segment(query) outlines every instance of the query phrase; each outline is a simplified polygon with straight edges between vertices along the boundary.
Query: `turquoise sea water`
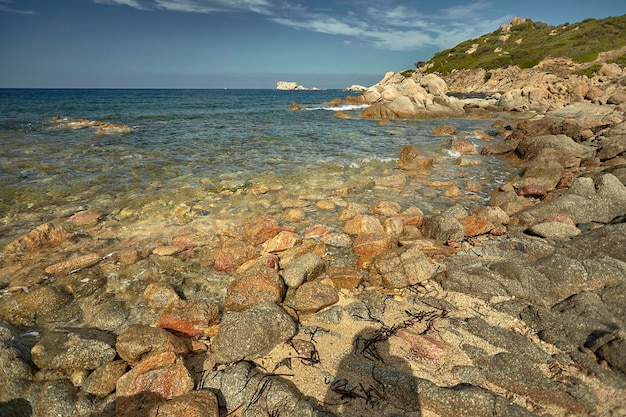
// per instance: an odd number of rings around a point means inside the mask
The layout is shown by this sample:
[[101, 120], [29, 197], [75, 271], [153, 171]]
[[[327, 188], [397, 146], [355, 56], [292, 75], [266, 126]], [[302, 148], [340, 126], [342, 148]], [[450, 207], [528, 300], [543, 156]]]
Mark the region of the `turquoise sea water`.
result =
[[[93, 209], [114, 217], [127, 208], [135, 216], [157, 216], [161, 206], [164, 212], [182, 202], [198, 205], [205, 216], [223, 210], [257, 213], [249, 207], [238, 209], [238, 205], [250, 203], [237, 198], [247, 191], [264, 187], [277, 192], [264, 206], [265, 210], [287, 198], [322, 198], [337, 195], [337, 190], [343, 189], [344, 200], [368, 204], [376, 200], [399, 199], [403, 206], [415, 205], [427, 212], [439, 210], [455, 203], [441, 196], [441, 189], [424, 186], [425, 181], [451, 181], [461, 186], [464, 181], [475, 180], [485, 183], [484, 192], [472, 197], [485, 200], [488, 191], [509, 177], [511, 168], [496, 158], [484, 158], [481, 166], [461, 167], [453, 165], [457, 156], [450, 152], [450, 138], [432, 137], [430, 130], [440, 124], [454, 124], [461, 133], [480, 128], [493, 134], [492, 120], [463, 119], [416, 121], [395, 121], [386, 126], [358, 118], [361, 109], [342, 106], [331, 108], [323, 103], [348, 94], [338, 90], [316, 91], [234, 90], [4, 90], [0, 94], [0, 244], [51, 219], [82, 209]], [[410, 180], [403, 190], [381, 188], [370, 185], [378, 178], [399, 173], [396, 161], [401, 149], [408, 144], [414, 144], [437, 159], [433, 172], [421, 181]], [[86, 119], [131, 126], [132, 132], [124, 134], [98, 134], [95, 128], [73, 129], [69, 124], [75, 119]], [[334, 110], [344, 110], [353, 115], [352, 120], [333, 117]], [[306, 110], [288, 111], [291, 102], [298, 102]], [[468, 136], [480, 148], [481, 140]]]

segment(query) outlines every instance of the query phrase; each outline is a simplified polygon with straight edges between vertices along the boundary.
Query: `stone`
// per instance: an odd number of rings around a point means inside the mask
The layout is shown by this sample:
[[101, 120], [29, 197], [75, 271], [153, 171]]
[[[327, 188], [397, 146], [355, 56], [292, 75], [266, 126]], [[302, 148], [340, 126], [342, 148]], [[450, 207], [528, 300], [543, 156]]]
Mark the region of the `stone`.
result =
[[330, 246], [344, 248], [352, 246], [352, 240], [349, 235], [344, 233], [330, 232], [320, 238], [320, 241]]
[[208, 303], [201, 300], [192, 301], [182, 300], [175, 300], [166, 307], [159, 317], [156, 323], [156, 327], [170, 330], [190, 336], [198, 336], [203, 334], [206, 329], [216, 322], [219, 317], [219, 309], [217, 305]]
[[184, 246], [180, 245], [166, 245], [164, 246], [160, 246], [153, 249], [152, 254], [159, 256], [170, 256], [175, 255], [185, 250], [186, 249]]
[[455, 241], [461, 240], [464, 237], [465, 233], [463, 226], [459, 220], [449, 216], [439, 215], [435, 215], [425, 220], [423, 228], [423, 232], [426, 237], [433, 239], [439, 242], [444, 243], [450, 240]]
[[96, 293], [91, 296], [79, 299], [78, 303], [82, 312], [84, 324], [90, 327], [111, 332], [116, 334], [126, 328], [130, 313], [128, 306], [123, 301], [118, 299], [112, 294], [106, 294]]
[[[4, 321], [0, 321], [0, 378], [3, 382], [3, 387], [0, 391], [0, 403], [5, 404], [11, 400], [21, 398], [23, 392], [32, 381], [33, 377], [31, 367], [28, 363], [29, 357], [28, 348], [21, 343], [19, 332], [12, 326]], [[0, 415], [2, 411], [2, 405], [0, 405]]]
[[346, 234], [355, 236], [364, 233], [384, 233], [384, 229], [379, 219], [374, 216], [368, 215], [358, 215], [353, 218], [347, 221], [345, 225], [343, 230]]
[[57, 275], [65, 275], [78, 270], [92, 266], [98, 263], [102, 260], [101, 256], [95, 253], [91, 253], [85, 255], [73, 257], [65, 261], [48, 266], [45, 270], [46, 274]]
[[359, 271], [351, 267], [332, 267], [328, 269], [328, 274], [334, 285], [339, 288], [351, 289], [355, 289], [359, 287], [364, 280], [363, 274]]
[[28, 292], [21, 292], [12, 297], [4, 297], [0, 298], [0, 317], [13, 325], [28, 327], [33, 325], [38, 321], [44, 320], [48, 316], [52, 315], [64, 307], [72, 301], [73, 297], [56, 286], [50, 285], [35, 288]]
[[291, 316], [281, 307], [273, 303], [266, 302], [254, 306], [242, 312], [225, 312], [220, 325], [218, 333], [212, 340], [211, 348], [212, 352], [211, 360], [217, 363], [231, 363], [243, 360], [253, 360], [266, 354], [277, 345], [285, 342], [294, 336], [297, 332], [296, 325]]
[[314, 313], [324, 308], [337, 303], [339, 299], [337, 291], [331, 286], [319, 280], [305, 282], [297, 289], [293, 301], [293, 308], [302, 313]]
[[224, 302], [224, 309], [231, 311], [242, 311], [260, 303], [268, 302], [279, 303], [282, 301], [285, 289], [285, 285], [282, 279], [274, 269], [263, 266], [258, 266], [247, 271], [235, 279], [228, 285]]
[[123, 360], [117, 360], [116, 361], [108, 362], [95, 369], [86, 379], [81, 388], [86, 392], [95, 396], [104, 397], [110, 394], [115, 390], [117, 381], [120, 378], [126, 373], [128, 366]]
[[458, 132], [457, 131], [455, 127], [451, 125], [441, 125], [436, 127], [431, 130], [431, 135], [436, 136], [447, 136], [454, 135]]
[[243, 227], [244, 237], [249, 244], [256, 245], [263, 243], [272, 238], [282, 231], [278, 220], [271, 216], [265, 215], [252, 218], [246, 221]]
[[175, 397], [170, 400], [159, 402], [153, 405], [145, 415], [147, 417], [220, 417], [217, 395], [211, 391], [207, 389], [205, 390], [197, 390]]
[[292, 102], [290, 105], [290, 110], [293, 111], [297, 111], [302, 110], [302, 106], [301, 106], [297, 103], [296, 102]]
[[233, 272], [240, 266], [246, 262], [255, 258], [258, 257], [258, 252], [256, 248], [250, 245], [246, 245], [239, 241], [231, 240], [226, 243], [218, 253], [215, 260], [214, 265], [216, 271]]
[[80, 211], [76, 213], [69, 217], [66, 221], [73, 224], [80, 226], [88, 226], [95, 225], [99, 221], [103, 214], [94, 211], [84, 210], [85, 211]]
[[352, 244], [353, 249], [355, 253], [371, 257], [376, 256], [394, 247], [395, 245], [395, 239], [386, 233], [360, 233], [355, 239]]
[[294, 386], [282, 378], [271, 374], [266, 374], [260, 371], [251, 364], [246, 362], [238, 362], [219, 370], [208, 371], [200, 384], [202, 389], [220, 392], [226, 411], [230, 414], [236, 413], [242, 404], [247, 404], [246, 415], [255, 416], [267, 416], [269, 411], [278, 415], [306, 417], [325, 417], [326, 413], [316, 410], [313, 406]]
[[580, 163], [580, 159], [595, 156], [595, 148], [585, 145], [579, 144], [566, 135], [561, 134], [559, 135], [548, 135], [524, 138], [517, 147], [516, 152], [523, 158], [527, 160], [531, 160], [543, 152], [547, 148], [553, 149], [556, 161], [565, 168], [577, 167]]
[[4, 252], [10, 254], [14, 254], [33, 251], [41, 249], [45, 247], [50, 247], [55, 246], [69, 239], [70, 235], [62, 227], [52, 223], [45, 223], [32, 230], [25, 235], [7, 244], [4, 249]]
[[299, 287], [302, 283], [314, 280], [322, 274], [325, 268], [325, 263], [320, 257], [312, 253], [309, 253], [295, 259], [291, 265], [282, 271], [282, 277], [285, 283], [288, 287], [295, 288]]
[[168, 284], [158, 282], [148, 284], [143, 294], [143, 298], [147, 305], [154, 309], [164, 309], [175, 301], [180, 300], [180, 297], [176, 291]]
[[581, 234], [581, 230], [574, 226], [562, 222], [554, 221], [547, 221], [534, 225], [527, 229], [528, 232], [536, 236], [544, 238], [567, 239], [577, 236]]
[[116, 343], [116, 349], [119, 356], [131, 365], [137, 364], [145, 357], [152, 355], [164, 353], [171, 353], [175, 355], [188, 353], [188, 349], [184, 341], [171, 333], [163, 329], [142, 325], [131, 325], [122, 333], [118, 337]]
[[495, 227], [492, 223], [486, 220], [476, 216], [469, 216], [461, 219], [461, 224], [463, 225], [464, 231], [466, 237], [473, 237], [489, 233]]
[[116, 388], [117, 403], [116, 408], [117, 415], [125, 415], [137, 410], [148, 407], [153, 404], [192, 392], [194, 386], [194, 380], [186, 367], [181, 363], [177, 363], [175, 356], [170, 353], [162, 353], [145, 358], [117, 381]]
[[295, 246], [301, 243], [302, 241], [299, 235], [296, 233], [288, 231], [281, 231], [275, 236], [264, 243], [263, 248], [263, 252], [266, 253], [279, 252]]
[[318, 238], [327, 234], [331, 232], [331, 230], [328, 226], [320, 224], [317, 224], [306, 229], [303, 234], [304, 238], [311, 239]]
[[426, 156], [425, 154], [418, 150], [415, 146], [410, 145], [403, 148], [401, 152], [398, 160], [398, 164], [401, 169], [411, 171], [422, 171], [430, 169], [434, 163], [434, 159]]
[[462, 155], [474, 155], [478, 153], [475, 145], [471, 141], [467, 140], [458, 139], [451, 142], [451, 147], [452, 151], [460, 153]]
[[378, 215], [388, 217], [394, 216], [398, 215], [401, 211], [401, 207], [398, 203], [390, 201], [383, 201], [377, 203], [371, 207], [370, 212], [375, 215]]
[[422, 251], [416, 246], [404, 246], [390, 250], [375, 257], [369, 270], [370, 275], [369, 280], [372, 285], [380, 285], [391, 289], [402, 288], [422, 282], [431, 278], [433, 274], [433, 267], [427, 259]]
[[385, 220], [383, 226], [385, 233], [391, 236], [396, 238], [402, 235], [404, 228], [404, 223], [402, 217], [398, 216], [396, 217], [391, 217]]
[[66, 331], [44, 331], [40, 340], [31, 350], [32, 360], [40, 369], [79, 369], [92, 370], [114, 359], [116, 355], [114, 338], [110, 333], [93, 329], [66, 329]]

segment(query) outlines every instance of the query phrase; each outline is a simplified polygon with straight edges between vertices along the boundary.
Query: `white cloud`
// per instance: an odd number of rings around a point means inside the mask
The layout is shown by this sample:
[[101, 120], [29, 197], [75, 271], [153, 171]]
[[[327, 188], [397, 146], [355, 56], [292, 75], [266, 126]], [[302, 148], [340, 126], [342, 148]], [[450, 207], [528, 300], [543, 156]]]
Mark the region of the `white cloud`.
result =
[[[147, 10], [166, 10], [178, 12], [201, 13], [234, 12], [250, 12], [262, 15], [275, 23], [295, 29], [346, 37], [344, 41], [357, 41], [381, 48], [395, 50], [413, 50], [422, 47], [448, 48], [464, 40], [472, 38], [494, 30], [500, 25], [510, 20], [509, 16], [490, 20], [484, 17], [491, 4], [488, 0], [477, 0], [472, 3], [438, 9], [429, 8], [428, 12], [419, 9], [419, 5], [405, 0], [387, 0], [381, 7], [380, 2], [368, 2], [369, 6], [363, 5], [363, 1], [353, 1], [353, 9], [344, 9], [349, 2], [334, 2], [335, 9], [326, 8], [314, 8], [316, 3], [304, 0], [286, 0], [280, 4], [271, 0], [91, 0], [98, 3], [121, 5]], [[8, 0], [0, 0], [0, 5]]]
[[0, 0], [0, 12], [6, 12], [13, 13], [31, 15], [29, 14], [34, 14], [34, 12], [29, 10], [16, 9], [13, 5], [15, 2], [11, 0]]

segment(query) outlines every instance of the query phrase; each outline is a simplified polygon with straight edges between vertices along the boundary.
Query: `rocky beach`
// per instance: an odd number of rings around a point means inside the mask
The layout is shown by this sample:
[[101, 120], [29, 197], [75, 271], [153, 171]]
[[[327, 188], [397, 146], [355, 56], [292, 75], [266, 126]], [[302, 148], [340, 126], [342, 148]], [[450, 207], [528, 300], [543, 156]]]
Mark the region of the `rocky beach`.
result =
[[[626, 416], [626, 71], [616, 64], [604, 64], [596, 76], [546, 74], [547, 62], [535, 69], [493, 74], [478, 92], [476, 80], [485, 74], [455, 73], [446, 78], [417, 71], [410, 76], [392, 72], [361, 94], [335, 102], [367, 106], [359, 116], [388, 126], [405, 119], [428, 118], [440, 121], [432, 135], [448, 138], [455, 165], [470, 170], [494, 155], [517, 168], [504, 184], [466, 180], [432, 181], [428, 174], [441, 162], [422, 150], [418, 141], [404, 146], [391, 170], [357, 185], [363, 190], [393, 190], [386, 199], [361, 203], [351, 201], [351, 184], [321, 189], [314, 195], [292, 195], [277, 183], [223, 191], [248, 209], [234, 212], [226, 206], [218, 216], [205, 217], [202, 203], [171, 202], [166, 215], [147, 217], [131, 206], [113, 215], [81, 207], [61, 214], [8, 241], [1, 252], [0, 342], [1, 416], [485, 416]], [[433, 212], [405, 202], [417, 184], [447, 198], [451, 207]], [[490, 130], [459, 131], [445, 121], [451, 116], [471, 120], [497, 119]], [[103, 134], [124, 134], [132, 127], [83, 121]], [[479, 98], [458, 98], [472, 91], [487, 94]], [[483, 191], [489, 199], [476, 198]]]

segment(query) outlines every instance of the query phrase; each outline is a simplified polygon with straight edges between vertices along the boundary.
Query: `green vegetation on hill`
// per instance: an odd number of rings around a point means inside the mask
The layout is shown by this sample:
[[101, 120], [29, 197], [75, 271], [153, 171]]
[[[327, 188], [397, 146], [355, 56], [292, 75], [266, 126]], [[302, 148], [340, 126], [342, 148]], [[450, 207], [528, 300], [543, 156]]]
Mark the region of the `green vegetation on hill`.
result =
[[[452, 48], [439, 52], [428, 61], [429, 66], [426, 72], [434, 72], [445, 75], [454, 69], [462, 69], [483, 68], [487, 70], [515, 65], [523, 69], [533, 67], [546, 57], [570, 57], [574, 62], [583, 63], [594, 61], [600, 52], [614, 50], [626, 45], [626, 15], [598, 20], [587, 19], [579, 23], [554, 26], [528, 19], [523, 23], [513, 26], [506, 32], [501, 28], [489, 34], [463, 42]], [[614, 60], [622, 64], [626, 59], [624, 55]]]

